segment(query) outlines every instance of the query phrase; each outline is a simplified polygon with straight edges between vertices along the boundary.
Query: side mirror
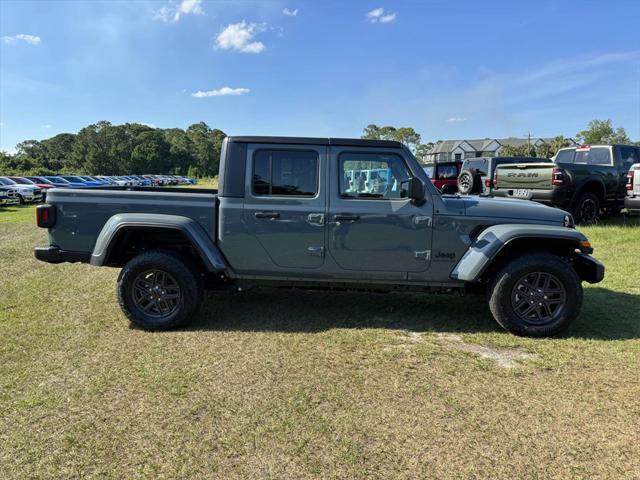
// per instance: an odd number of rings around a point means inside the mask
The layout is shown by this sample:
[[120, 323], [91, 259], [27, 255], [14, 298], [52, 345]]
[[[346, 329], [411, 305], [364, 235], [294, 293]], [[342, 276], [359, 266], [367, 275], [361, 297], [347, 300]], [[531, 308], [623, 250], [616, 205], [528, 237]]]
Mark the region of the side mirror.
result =
[[420, 205], [424, 203], [425, 195], [425, 186], [423, 182], [419, 177], [413, 177], [408, 180], [407, 191], [407, 195], [410, 200], [416, 205]]

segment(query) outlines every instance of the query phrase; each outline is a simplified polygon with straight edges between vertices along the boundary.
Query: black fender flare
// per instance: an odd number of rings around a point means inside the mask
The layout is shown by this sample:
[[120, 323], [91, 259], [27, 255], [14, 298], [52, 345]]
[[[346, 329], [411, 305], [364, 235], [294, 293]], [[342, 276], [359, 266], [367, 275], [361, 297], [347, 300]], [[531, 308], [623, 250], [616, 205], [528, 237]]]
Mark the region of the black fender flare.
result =
[[167, 229], [180, 231], [192, 244], [209, 272], [221, 272], [227, 270], [228, 266], [221, 252], [211, 237], [198, 222], [190, 218], [176, 215], [137, 213], [124, 213], [111, 216], [103, 227], [97, 239], [90, 258], [90, 264], [97, 266], [104, 266], [114, 242], [123, 231], [130, 229]]

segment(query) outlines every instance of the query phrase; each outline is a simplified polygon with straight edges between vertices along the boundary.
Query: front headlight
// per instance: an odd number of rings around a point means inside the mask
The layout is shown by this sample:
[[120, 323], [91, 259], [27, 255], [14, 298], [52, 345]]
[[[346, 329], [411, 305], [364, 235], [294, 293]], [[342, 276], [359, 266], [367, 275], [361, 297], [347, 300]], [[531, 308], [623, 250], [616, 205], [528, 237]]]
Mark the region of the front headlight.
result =
[[575, 223], [573, 218], [571, 214], [565, 214], [564, 219], [564, 223], [563, 221], [564, 227], [571, 228], [575, 228]]

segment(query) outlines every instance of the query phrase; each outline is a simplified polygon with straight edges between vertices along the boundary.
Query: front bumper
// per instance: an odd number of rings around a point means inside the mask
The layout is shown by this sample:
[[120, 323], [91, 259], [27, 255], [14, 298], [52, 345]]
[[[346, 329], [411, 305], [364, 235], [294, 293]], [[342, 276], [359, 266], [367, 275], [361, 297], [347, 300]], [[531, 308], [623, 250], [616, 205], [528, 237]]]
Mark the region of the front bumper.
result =
[[86, 252], [64, 251], [59, 249], [59, 247], [51, 245], [47, 245], [34, 248], [34, 254], [36, 259], [49, 263], [54, 263], [54, 264], [66, 262], [75, 263], [79, 262], [82, 263], [89, 263], [91, 254]]
[[572, 264], [576, 272], [582, 280], [592, 284], [601, 282], [604, 278], [605, 268], [603, 264], [594, 258], [586, 254], [577, 254], [573, 259]]
[[640, 212], [640, 197], [631, 197], [627, 196], [624, 203], [625, 207], [630, 212]]

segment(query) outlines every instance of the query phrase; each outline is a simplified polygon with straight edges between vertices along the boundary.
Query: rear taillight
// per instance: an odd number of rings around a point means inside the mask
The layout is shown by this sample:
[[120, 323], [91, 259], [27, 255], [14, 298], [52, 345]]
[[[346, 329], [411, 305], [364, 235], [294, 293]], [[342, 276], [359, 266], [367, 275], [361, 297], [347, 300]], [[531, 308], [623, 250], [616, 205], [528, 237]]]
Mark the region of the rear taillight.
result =
[[635, 171], [631, 171], [627, 173], [627, 178], [626, 189], [627, 191], [631, 191], [633, 190], [634, 176]]
[[493, 188], [497, 188], [498, 186], [498, 169], [494, 170], [493, 179]]
[[36, 212], [37, 226], [43, 228], [49, 228], [55, 226], [56, 216], [56, 211], [54, 206], [45, 204], [44, 205], [40, 205], [36, 208]]
[[554, 168], [552, 172], [552, 185], [555, 186], [560, 186], [564, 185], [565, 178], [564, 177], [564, 173], [562, 169], [558, 168]]
[[490, 179], [486, 179], [485, 182], [485, 187], [487, 188], [491, 188], [491, 181]]

